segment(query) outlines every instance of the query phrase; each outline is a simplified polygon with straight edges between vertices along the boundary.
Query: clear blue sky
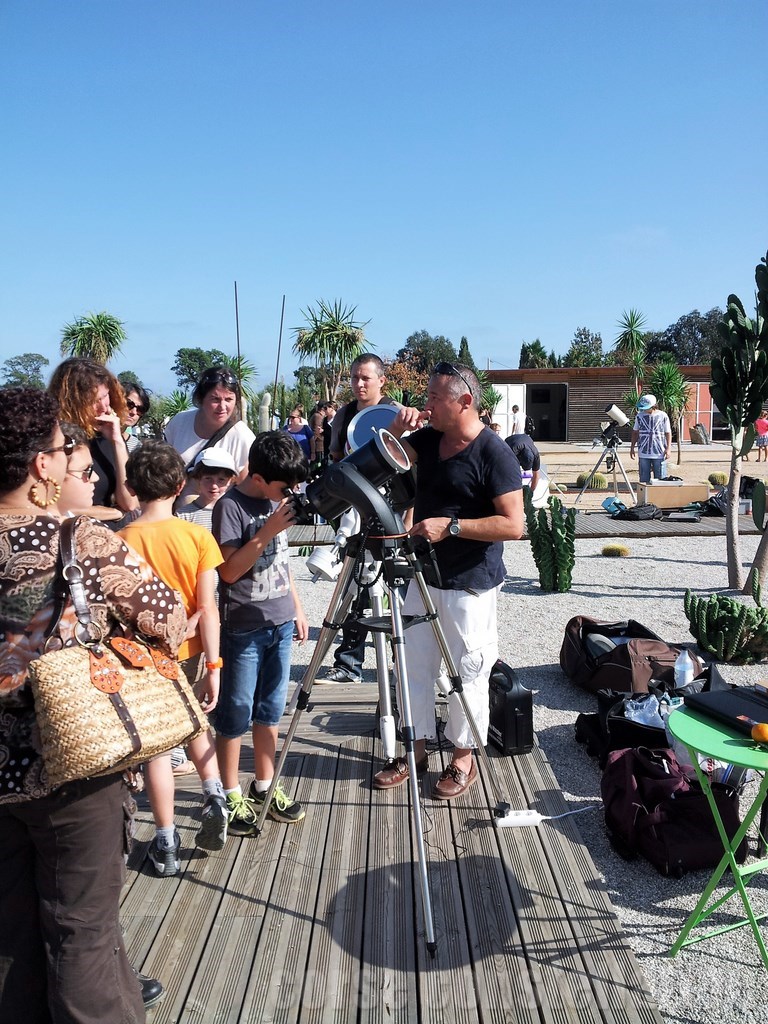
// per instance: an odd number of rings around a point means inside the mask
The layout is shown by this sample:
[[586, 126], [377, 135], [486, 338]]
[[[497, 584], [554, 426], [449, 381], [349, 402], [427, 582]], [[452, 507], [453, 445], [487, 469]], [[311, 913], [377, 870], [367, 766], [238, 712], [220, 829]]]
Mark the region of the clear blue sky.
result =
[[61, 326], [86, 311], [108, 310], [125, 321], [129, 340], [115, 370], [131, 368], [154, 390], [170, 391], [173, 354], [183, 345], [235, 350], [233, 282], [238, 280], [242, 349], [267, 383], [274, 375], [282, 294], [287, 296], [281, 372], [292, 382], [292, 328], [302, 325], [301, 309], [321, 298], [355, 304], [376, 352], [392, 356], [415, 329], [467, 339], [479, 366], [517, 366], [521, 341], [539, 337], [547, 349], [565, 352], [577, 326], [600, 332], [608, 348], [623, 310], [639, 307], [652, 329], [662, 329], [690, 310], [723, 306], [730, 291], [752, 303], [755, 265], [768, 248], [767, 77], [768, 4], [763, 0], [596, 0], [531, 2], [254, 0], [2, 0], [0, 7], [0, 112], [3, 215], [0, 248], [0, 358], [37, 351], [57, 362]]

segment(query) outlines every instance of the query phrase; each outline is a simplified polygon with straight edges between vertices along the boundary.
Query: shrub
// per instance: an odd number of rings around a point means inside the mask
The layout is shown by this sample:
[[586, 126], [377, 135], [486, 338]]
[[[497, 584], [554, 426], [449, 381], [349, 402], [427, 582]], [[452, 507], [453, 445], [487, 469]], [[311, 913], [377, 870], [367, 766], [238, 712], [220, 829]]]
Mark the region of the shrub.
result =
[[627, 557], [631, 554], [630, 549], [623, 545], [617, 544], [609, 544], [604, 546], [601, 553], [606, 557]]
[[[599, 490], [607, 488], [608, 484], [606, 476], [601, 473], [594, 473], [590, 482], [589, 487], [590, 490], [594, 489]], [[583, 487], [589, 477], [588, 473], [583, 473], [578, 475], [576, 482], [576, 487]]]

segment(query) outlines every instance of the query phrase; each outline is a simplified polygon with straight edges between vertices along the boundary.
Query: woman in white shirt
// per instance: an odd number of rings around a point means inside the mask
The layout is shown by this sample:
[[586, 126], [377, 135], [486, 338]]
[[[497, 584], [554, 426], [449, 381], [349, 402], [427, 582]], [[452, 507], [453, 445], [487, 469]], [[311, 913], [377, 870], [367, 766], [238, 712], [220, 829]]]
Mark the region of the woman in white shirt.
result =
[[[241, 392], [239, 381], [228, 367], [215, 367], [204, 371], [191, 397], [196, 408], [177, 413], [165, 427], [165, 438], [181, 455], [188, 467], [193, 463], [196, 456], [203, 449], [214, 445], [227, 451], [233, 456], [238, 472], [238, 481], [247, 474], [248, 455], [255, 436], [241, 417]], [[194, 481], [190, 482], [181, 494], [182, 501], [196, 495]]]

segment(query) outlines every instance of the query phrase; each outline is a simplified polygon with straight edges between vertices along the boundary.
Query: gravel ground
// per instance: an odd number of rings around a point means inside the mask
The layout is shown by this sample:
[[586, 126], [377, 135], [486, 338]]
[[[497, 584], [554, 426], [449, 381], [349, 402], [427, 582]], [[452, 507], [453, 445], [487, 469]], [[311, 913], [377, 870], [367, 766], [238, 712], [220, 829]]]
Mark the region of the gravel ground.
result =
[[[636, 618], [671, 643], [692, 643], [681, 603], [686, 587], [704, 593], [727, 588], [725, 538], [630, 539], [630, 558], [606, 558], [600, 554], [604, 540], [578, 540], [572, 591], [562, 595], [541, 592], [528, 542], [507, 544], [505, 555], [507, 575], [499, 602], [500, 656], [519, 671], [525, 684], [534, 690], [535, 729], [569, 804], [576, 808], [599, 801], [600, 770], [573, 738], [573, 725], [578, 712], [595, 710], [595, 698], [571, 684], [559, 669], [559, 652], [567, 620], [579, 613], [606, 620]], [[665, 1018], [684, 1024], [715, 1021], [762, 1024], [766, 1016], [760, 993], [766, 977], [750, 928], [744, 928], [690, 947], [669, 960], [667, 952], [705, 885], [708, 873], [690, 873], [680, 880], [663, 878], [643, 860], [626, 863], [608, 845], [601, 812], [579, 814], [578, 825], [596, 866], [604, 878], [619, 917]], [[315, 638], [331, 597], [333, 584], [311, 581], [302, 557], [292, 558], [293, 570]], [[768, 675], [764, 666], [741, 667], [721, 666], [728, 682], [753, 682]], [[768, 880], [758, 875], [751, 885], [756, 913], [768, 913]], [[299, 680], [314, 648], [311, 642], [296, 651], [292, 675]], [[758, 537], [743, 537], [742, 556], [748, 566], [756, 548]], [[375, 680], [373, 650], [369, 644], [364, 679]], [[324, 663], [332, 663], [332, 649]]]

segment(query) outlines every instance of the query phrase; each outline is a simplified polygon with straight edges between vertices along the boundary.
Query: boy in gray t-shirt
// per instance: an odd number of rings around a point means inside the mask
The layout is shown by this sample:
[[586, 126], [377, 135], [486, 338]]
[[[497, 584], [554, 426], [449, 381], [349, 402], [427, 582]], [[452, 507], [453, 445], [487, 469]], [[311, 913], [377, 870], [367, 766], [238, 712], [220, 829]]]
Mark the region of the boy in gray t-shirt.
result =
[[[219, 567], [223, 666], [219, 702], [215, 714], [217, 754], [229, 811], [228, 831], [235, 835], [252, 835], [272, 781], [279, 723], [286, 704], [294, 626], [301, 644], [308, 638], [308, 625], [290, 572], [286, 531], [294, 520], [291, 503], [284, 494], [306, 478], [307, 463], [299, 446], [287, 431], [269, 431], [258, 435], [249, 452], [249, 476], [218, 501], [213, 510], [213, 531], [225, 562]], [[267, 813], [276, 820], [293, 824], [305, 816], [300, 804], [290, 799], [278, 783]], [[255, 778], [244, 798], [238, 777], [241, 736], [252, 728]]]

